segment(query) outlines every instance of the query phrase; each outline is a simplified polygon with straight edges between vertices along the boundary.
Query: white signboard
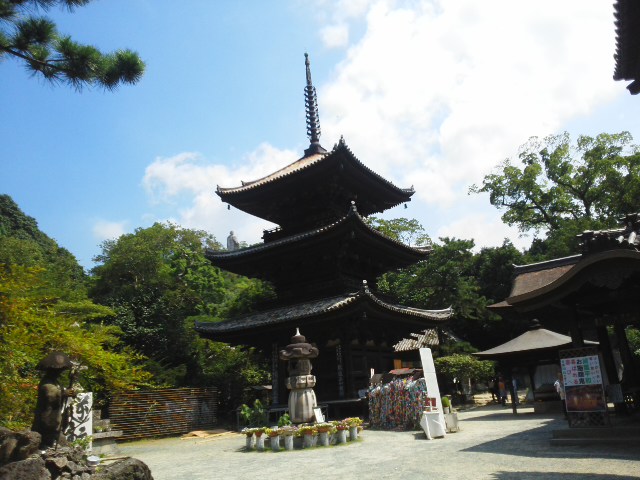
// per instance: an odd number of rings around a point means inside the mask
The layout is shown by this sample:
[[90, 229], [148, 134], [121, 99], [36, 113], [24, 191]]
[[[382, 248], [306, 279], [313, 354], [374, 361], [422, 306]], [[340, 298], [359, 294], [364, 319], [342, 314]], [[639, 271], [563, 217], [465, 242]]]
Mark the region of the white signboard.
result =
[[435, 367], [431, 350], [430, 348], [421, 348], [419, 349], [423, 372], [427, 387], [428, 397], [436, 397], [436, 404], [439, 415], [438, 421], [443, 425], [445, 424], [443, 409], [441, 402], [441, 397], [437, 380]]

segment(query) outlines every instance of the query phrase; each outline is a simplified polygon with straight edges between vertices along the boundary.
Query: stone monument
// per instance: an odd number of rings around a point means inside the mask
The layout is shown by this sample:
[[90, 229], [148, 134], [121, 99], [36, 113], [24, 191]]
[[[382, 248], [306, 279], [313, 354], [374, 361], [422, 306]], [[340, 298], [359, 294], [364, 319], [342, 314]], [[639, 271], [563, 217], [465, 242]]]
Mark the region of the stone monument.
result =
[[227, 238], [227, 250], [232, 251], [236, 250], [240, 248], [240, 244], [236, 236], [232, 230]]
[[67, 398], [74, 395], [73, 389], [64, 389], [60, 384], [59, 377], [64, 371], [72, 368], [72, 363], [69, 357], [61, 352], [52, 352], [40, 361], [37, 367], [45, 372], [38, 388], [38, 394], [33, 424], [31, 430], [40, 433], [42, 437], [40, 448], [45, 449], [58, 444], [66, 444], [66, 439], [62, 433], [64, 428], [63, 421], [63, 412]]
[[311, 359], [318, 357], [318, 349], [310, 344], [306, 342], [306, 338], [296, 328], [296, 333], [291, 339], [291, 343], [280, 351], [280, 359], [288, 361], [288, 376], [286, 380], [286, 387], [290, 390], [288, 403], [290, 419], [294, 423], [302, 423], [314, 421], [314, 413], [313, 409], [317, 406], [316, 398], [313, 388], [316, 383], [315, 375], [311, 375]]

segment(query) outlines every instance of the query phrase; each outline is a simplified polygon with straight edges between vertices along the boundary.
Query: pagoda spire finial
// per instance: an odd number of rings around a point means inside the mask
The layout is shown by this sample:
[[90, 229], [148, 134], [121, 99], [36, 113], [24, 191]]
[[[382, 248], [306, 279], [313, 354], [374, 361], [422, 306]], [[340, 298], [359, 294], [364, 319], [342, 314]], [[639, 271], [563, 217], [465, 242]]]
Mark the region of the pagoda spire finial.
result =
[[312, 83], [309, 58], [307, 53], [305, 53], [306, 78], [305, 97], [307, 135], [310, 141], [310, 145], [308, 149], [305, 150], [305, 156], [307, 156], [318, 153], [326, 153], [326, 150], [320, 145], [319, 140], [321, 133], [318, 110], [317, 97], [316, 90]]

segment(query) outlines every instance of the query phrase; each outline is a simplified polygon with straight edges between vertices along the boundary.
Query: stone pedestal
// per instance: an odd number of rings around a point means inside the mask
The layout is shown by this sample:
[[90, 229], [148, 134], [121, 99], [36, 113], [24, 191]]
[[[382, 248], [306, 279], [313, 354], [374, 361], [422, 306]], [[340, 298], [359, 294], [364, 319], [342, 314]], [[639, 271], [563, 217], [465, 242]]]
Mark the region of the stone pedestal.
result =
[[316, 396], [312, 388], [315, 386], [316, 380], [314, 375], [302, 375], [298, 376], [291, 376], [286, 379], [286, 385], [290, 392], [288, 401], [289, 413], [292, 423], [304, 423], [312, 421], [314, 417], [313, 408], [317, 406]]
[[290, 419], [294, 423], [305, 423], [314, 421], [314, 414], [313, 410], [317, 405], [315, 394], [313, 388], [316, 382], [315, 376], [311, 374], [311, 364], [310, 359], [318, 356], [318, 349], [306, 342], [306, 338], [297, 330], [295, 335], [291, 338], [292, 343], [280, 352], [280, 358], [289, 362], [288, 367], [289, 376], [286, 380], [286, 386], [290, 391], [288, 403]]

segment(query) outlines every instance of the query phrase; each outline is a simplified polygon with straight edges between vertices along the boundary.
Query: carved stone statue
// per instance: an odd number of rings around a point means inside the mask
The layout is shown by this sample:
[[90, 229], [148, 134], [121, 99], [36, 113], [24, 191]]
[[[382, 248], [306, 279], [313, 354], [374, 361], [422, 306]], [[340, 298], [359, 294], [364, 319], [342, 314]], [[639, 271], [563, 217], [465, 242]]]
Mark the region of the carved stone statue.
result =
[[288, 403], [290, 417], [292, 422], [296, 423], [311, 422], [314, 418], [313, 408], [317, 406], [316, 398], [313, 389], [316, 382], [315, 376], [311, 374], [311, 364], [310, 359], [318, 357], [318, 349], [310, 344], [306, 343], [306, 339], [297, 329], [296, 334], [291, 339], [292, 343], [283, 350], [280, 351], [280, 359], [289, 361], [288, 370], [289, 376], [286, 380], [286, 386], [290, 391]]
[[40, 448], [44, 450], [58, 444], [65, 444], [66, 440], [62, 434], [63, 428], [63, 412], [67, 398], [73, 395], [73, 390], [64, 388], [60, 385], [59, 378], [62, 373], [72, 367], [72, 362], [66, 354], [59, 352], [53, 352], [45, 357], [37, 367], [45, 372], [38, 388], [38, 395], [33, 424], [31, 430], [40, 433], [42, 437]]
[[234, 233], [234, 231], [231, 231], [229, 236], [227, 238], [227, 250], [231, 251], [236, 250], [238, 249], [240, 245]]

